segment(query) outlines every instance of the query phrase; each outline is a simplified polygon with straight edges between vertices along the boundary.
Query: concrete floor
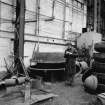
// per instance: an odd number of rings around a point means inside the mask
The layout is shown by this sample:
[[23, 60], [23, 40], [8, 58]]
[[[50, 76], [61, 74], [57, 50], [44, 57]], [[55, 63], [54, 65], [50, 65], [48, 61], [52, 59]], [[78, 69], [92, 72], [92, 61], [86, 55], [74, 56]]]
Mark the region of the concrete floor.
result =
[[[74, 82], [74, 86], [73, 87], [67, 86], [66, 87], [64, 82], [61, 82], [51, 83], [49, 87], [52, 91], [52, 93], [54, 93], [60, 96], [56, 97], [58, 98], [51, 99], [44, 102], [42, 102], [34, 105], [87, 105], [89, 101], [90, 102], [93, 98], [94, 100], [95, 96], [85, 92], [83, 86], [81, 79], [81, 77], [77, 78], [76, 78]], [[17, 105], [15, 104], [21, 101], [22, 103], [23, 101], [24, 100], [22, 94], [15, 88], [17, 87], [13, 87], [8, 89], [8, 94], [4, 95], [5, 96], [0, 98], [0, 105]], [[0, 93], [1, 96], [5, 93], [2, 90]], [[36, 95], [36, 90], [35, 93]], [[37, 93], [39, 93], [38, 91]]]
[[58, 99], [57, 97], [56, 99], [57, 103], [60, 103], [58, 104], [54, 104], [57, 105], [87, 105], [87, 103], [88, 103], [93, 99], [96, 97], [93, 95], [91, 95], [85, 92], [83, 86], [81, 79], [82, 78], [76, 78], [74, 82], [74, 86], [73, 87], [67, 86], [66, 87], [64, 82], [58, 83], [53, 84], [53, 91], [54, 93], [59, 95]]

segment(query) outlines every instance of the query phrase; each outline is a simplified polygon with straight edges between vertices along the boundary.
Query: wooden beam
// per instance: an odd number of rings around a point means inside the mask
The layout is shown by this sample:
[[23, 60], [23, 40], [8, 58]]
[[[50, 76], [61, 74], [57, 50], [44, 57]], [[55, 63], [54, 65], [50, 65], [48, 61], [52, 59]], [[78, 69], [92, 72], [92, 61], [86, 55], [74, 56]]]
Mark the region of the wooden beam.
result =
[[39, 102], [49, 99], [54, 97], [58, 97], [59, 96], [52, 93], [48, 93], [50, 94], [42, 95], [32, 95], [31, 100], [31, 105], [36, 103]]
[[20, 15], [19, 28], [19, 57], [22, 57], [23, 59], [24, 53], [24, 31], [25, 17], [25, 0], [20, 0]]
[[[31, 95], [30, 105], [34, 105], [35, 103], [42, 102], [45, 100], [55, 97], [57, 97], [59, 96], [52, 93], [48, 93], [50, 94], [45, 94], [41, 95], [43, 94], [39, 95]], [[23, 103], [18, 103], [15, 105], [27, 105], [29, 104]]]

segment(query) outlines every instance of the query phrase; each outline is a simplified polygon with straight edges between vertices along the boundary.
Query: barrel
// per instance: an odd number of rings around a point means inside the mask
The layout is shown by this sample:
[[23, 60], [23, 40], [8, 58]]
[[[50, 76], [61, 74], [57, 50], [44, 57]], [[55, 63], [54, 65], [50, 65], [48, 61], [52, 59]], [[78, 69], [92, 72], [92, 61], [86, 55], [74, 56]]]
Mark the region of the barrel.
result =
[[94, 53], [93, 56], [94, 60], [100, 62], [101, 63], [105, 63], [105, 53]]
[[98, 52], [105, 53], [105, 41], [101, 41], [103, 42], [96, 43], [94, 46], [94, 49]]
[[18, 80], [18, 84], [22, 84], [25, 83], [26, 77], [18, 77], [17, 82]]
[[43, 84], [42, 86], [42, 80], [40, 79], [31, 79], [31, 88], [42, 89]]
[[105, 74], [103, 73], [98, 73], [96, 74], [98, 79], [99, 84], [104, 84], [105, 86]]
[[5, 82], [5, 86], [12, 86], [16, 85], [16, 79], [7, 79], [3, 82]]
[[103, 84], [98, 84], [98, 85], [96, 90], [98, 94], [105, 92], [105, 85]]
[[101, 73], [105, 73], [105, 63], [101, 63], [97, 61], [94, 61], [92, 67], [95, 71], [96, 72]]

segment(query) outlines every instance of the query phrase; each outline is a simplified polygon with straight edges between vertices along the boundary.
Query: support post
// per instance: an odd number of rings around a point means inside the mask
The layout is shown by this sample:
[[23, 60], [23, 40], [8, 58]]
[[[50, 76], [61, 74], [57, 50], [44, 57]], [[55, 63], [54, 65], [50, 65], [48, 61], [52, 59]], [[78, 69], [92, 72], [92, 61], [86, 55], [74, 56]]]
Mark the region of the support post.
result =
[[65, 24], [66, 12], [66, 0], [64, 2], [64, 3], [63, 16], [63, 20], [62, 33], [62, 39], [64, 39], [65, 35]]
[[97, 0], [94, 0], [94, 32], [97, 32]]
[[25, 0], [17, 0], [16, 3], [16, 19], [15, 28], [15, 32], [14, 47], [14, 54], [15, 58], [22, 57], [23, 59], [24, 55], [24, 31], [25, 17]]
[[20, 23], [19, 30], [19, 57], [25, 58], [24, 57], [24, 31], [25, 17], [25, 0], [20, 0], [20, 21], [19, 25]]

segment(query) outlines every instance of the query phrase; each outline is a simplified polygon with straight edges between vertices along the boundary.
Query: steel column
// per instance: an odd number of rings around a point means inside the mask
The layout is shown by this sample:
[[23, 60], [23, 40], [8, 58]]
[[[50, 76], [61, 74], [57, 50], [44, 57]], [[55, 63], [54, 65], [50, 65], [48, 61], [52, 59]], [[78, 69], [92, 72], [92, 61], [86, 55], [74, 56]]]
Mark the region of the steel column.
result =
[[97, 0], [94, 0], [94, 31], [97, 32]]

